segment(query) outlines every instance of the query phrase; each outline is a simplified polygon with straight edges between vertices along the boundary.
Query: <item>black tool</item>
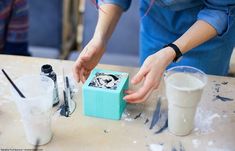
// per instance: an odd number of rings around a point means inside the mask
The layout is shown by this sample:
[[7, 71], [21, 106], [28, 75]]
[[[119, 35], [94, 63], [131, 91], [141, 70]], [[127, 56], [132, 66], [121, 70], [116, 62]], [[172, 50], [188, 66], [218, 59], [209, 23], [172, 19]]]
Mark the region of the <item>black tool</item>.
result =
[[38, 147], [40, 142], [40, 139], [38, 139], [37, 138], [36, 143], [34, 147], [33, 151], [38, 151]]
[[14, 83], [8, 75], [4, 70], [3, 68], [2, 71], [4, 75], [5, 75], [8, 80], [18, 93], [22, 98], [26, 98], [25, 97], [23, 94]]
[[61, 109], [60, 114], [64, 116], [69, 117], [69, 109], [67, 96], [65, 91], [63, 91], [64, 99], [64, 103], [61, 107]]

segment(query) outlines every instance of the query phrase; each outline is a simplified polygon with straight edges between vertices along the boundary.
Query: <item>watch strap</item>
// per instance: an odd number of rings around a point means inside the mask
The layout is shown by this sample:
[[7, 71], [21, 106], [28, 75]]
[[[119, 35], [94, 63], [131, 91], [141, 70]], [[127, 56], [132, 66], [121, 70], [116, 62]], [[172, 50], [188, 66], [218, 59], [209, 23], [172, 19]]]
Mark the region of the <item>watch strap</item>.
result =
[[182, 54], [178, 46], [172, 43], [170, 43], [166, 45], [162, 48], [170, 47], [175, 51], [176, 55], [173, 61], [173, 62], [177, 62], [177, 61], [182, 55]]

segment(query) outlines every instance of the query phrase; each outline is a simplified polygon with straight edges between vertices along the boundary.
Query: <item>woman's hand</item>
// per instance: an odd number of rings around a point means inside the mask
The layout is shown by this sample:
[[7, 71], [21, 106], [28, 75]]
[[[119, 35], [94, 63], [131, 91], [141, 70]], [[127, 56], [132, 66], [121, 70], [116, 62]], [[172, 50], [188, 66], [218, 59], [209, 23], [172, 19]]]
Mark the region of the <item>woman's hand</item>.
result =
[[126, 90], [125, 93], [127, 94], [124, 98], [127, 102], [132, 103], [137, 103], [144, 102], [149, 97], [151, 93], [154, 89], [158, 88], [162, 75], [168, 65], [171, 63], [175, 56], [175, 53], [173, 49], [169, 47], [167, 47], [150, 56], [145, 60], [142, 66], [137, 74], [132, 78], [131, 83], [135, 85], [141, 83], [139, 82], [144, 81], [142, 87], [140, 88], [136, 91], [130, 90]]
[[79, 82], [82, 81], [82, 83], [84, 83], [90, 74], [91, 70], [97, 65], [103, 54], [105, 49], [105, 42], [97, 38], [98, 39], [94, 38], [90, 40], [90, 41], [82, 51], [76, 61], [73, 67], [73, 73], [75, 80]]

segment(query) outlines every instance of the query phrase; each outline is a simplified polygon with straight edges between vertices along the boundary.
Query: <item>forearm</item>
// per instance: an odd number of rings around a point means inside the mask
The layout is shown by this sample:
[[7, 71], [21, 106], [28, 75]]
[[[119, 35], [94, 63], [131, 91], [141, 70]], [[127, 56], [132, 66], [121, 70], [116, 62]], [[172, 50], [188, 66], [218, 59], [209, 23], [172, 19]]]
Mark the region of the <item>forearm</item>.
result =
[[209, 24], [204, 21], [200, 20], [199, 20], [193, 24], [181, 37], [174, 42], [180, 49], [183, 54], [192, 49], [209, 40], [217, 35], [215, 28], [214, 28]]
[[108, 40], [111, 36], [121, 15], [123, 11], [120, 7], [112, 4], [104, 4], [100, 6], [99, 11], [99, 16], [96, 28], [94, 35], [94, 38], [97, 38], [104, 41], [105, 42], [109, 41]]
[[[200, 20], [199, 20], [193, 24], [182, 36], [175, 41], [173, 43], [178, 46], [180, 50], [182, 53], [183, 54], [187, 52], [201, 44], [207, 41], [217, 35], [217, 33], [215, 29], [212, 26], [205, 22]], [[159, 54], [163, 54], [161, 55], [164, 61], [165, 66], [169, 65], [172, 62], [176, 55], [175, 51], [170, 47], [165, 48], [167, 49], [162, 49], [162, 51], [159, 51]]]

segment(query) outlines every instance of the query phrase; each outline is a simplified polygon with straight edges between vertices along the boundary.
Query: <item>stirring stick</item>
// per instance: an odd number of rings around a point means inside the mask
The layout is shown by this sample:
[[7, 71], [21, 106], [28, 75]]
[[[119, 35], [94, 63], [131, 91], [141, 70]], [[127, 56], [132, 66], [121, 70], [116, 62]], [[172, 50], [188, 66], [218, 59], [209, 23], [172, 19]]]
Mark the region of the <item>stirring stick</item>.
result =
[[22, 98], [26, 98], [25, 97], [23, 94], [14, 83], [8, 75], [4, 70], [3, 68], [2, 70], [3, 74], [4, 74], [11, 84]]
[[36, 141], [36, 143], [34, 147], [33, 151], [38, 151], [38, 148], [40, 141], [39, 137]]

